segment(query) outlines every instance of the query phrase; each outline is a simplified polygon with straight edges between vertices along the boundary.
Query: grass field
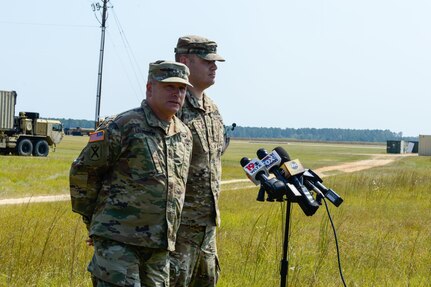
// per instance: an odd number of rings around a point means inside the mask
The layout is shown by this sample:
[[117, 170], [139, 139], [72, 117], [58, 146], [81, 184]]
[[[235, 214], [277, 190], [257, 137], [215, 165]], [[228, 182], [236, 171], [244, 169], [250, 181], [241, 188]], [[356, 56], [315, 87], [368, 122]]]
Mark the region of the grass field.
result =
[[[406, 157], [386, 166], [348, 174], [339, 174], [325, 178], [325, 185], [333, 188], [343, 197], [344, 203], [338, 208], [328, 203], [335, 224], [339, 242], [341, 263], [347, 286], [431, 286], [431, 211], [431, 157]], [[91, 286], [86, 267], [93, 250], [85, 245], [86, 231], [79, 217], [71, 212], [69, 201], [50, 203], [38, 203], [0, 206], [0, 286]], [[221, 199], [222, 224], [218, 231], [218, 247], [222, 271], [219, 286], [280, 286], [279, 263], [282, 255], [283, 231], [285, 220], [285, 203], [256, 202], [257, 188], [250, 183], [223, 184]], [[310, 217], [305, 216], [297, 205], [293, 204], [289, 245], [289, 286], [342, 286], [338, 270], [334, 238], [324, 206], [320, 207], [316, 214]], [[86, 137], [66, 137], [56, 150], [46, 158], [0, 157], [0, 199], [15, 197], [62, 194], [68, 194], [68, 173], [71, 163], [85, 144]], [[223, 158], [223, 179], [246, 179], [238, 162], [243, 156], [254, 157], [257, 149], [263, 147], [270, 151], [277, 146], [283, 146], [293, 158], [299, 158], [305, 167], [314, 169], [325, 166], [369, 158], [371, 154], [385, 154], [385, 145], [363, 145], [233, 141], [228, 151]]]

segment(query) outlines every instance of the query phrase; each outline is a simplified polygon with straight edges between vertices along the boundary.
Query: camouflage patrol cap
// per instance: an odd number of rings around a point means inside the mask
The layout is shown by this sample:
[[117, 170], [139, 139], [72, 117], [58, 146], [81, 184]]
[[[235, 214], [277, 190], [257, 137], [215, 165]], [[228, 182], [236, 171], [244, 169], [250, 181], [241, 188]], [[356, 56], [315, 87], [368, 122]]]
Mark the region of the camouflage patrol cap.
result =
[[194, 35], [189, 35], [187, 36], [179, 37], [175, 51], [176, 54], [194, 54], [206, 60], [215, 61], [226, 61], [221, 56], [216, 53], [217, 46], [216, 42], [215, 42], [203, 37]]
[[148, 79], [152, 79], [161, 82], [169, 82], [182, 83], [187, 85], [193, 87], [188, 78], [190, 74], [189, 68], [185, 65], [181, 63], [161, 60], [151, 63], [149, 65]]

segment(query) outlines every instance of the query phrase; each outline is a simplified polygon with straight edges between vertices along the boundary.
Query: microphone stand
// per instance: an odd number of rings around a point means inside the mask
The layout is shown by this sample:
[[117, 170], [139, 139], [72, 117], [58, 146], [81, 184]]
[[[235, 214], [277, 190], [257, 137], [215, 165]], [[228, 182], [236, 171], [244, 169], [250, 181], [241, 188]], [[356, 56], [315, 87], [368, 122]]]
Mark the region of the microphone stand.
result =
[[290, 220], [291, 206], [291, 202], [287, 199], [286, 210], [285, 230], [284, 234], [283, 251], [283, 256], [281, 261], [280, 274], [280, 287], [286, 287], [286, 286], [288, 279], [288, 250], [289, 230]]

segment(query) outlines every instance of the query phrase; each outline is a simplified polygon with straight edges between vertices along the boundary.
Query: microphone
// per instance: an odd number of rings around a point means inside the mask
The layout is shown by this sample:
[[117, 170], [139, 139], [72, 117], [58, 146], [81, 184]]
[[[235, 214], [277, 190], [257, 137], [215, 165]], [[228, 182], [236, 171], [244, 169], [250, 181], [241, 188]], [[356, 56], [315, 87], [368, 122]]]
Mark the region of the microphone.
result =
[[222, 156], [224, 153], [227, 149], [230, 143], [231, 136], [230, 133], [235, 130], [236, 124], [237, 123], [232, 123], [232, 125], [229, 129], [226, 125], [224, 128], [224, 143], [222, 149]]
[[251, 160], [247, 157], [243, 157], [240, 161], [240, 163], [244, 170], [247, 176], [251, 181], [257, 185], [261, 184], [261, 188], [259, 191], [257, 199], [259, 201], [264, 201], [264, 195], [266, 190], [268, 197], [267, 201], [274, 201], [275, 198], [278, 201], [282, 201], [282, 197], [286, 190], [285, 184], [281, 181], [274, 178], [270, 178], [267, 170], [264, 164], [260, 160], [256, 159]]
[[269, 180], [268, 176], [269, 176], [268, 172], [265, 166], [260, 160], [256, 159], [251, 160], [247, 157], [243, 157], [240, 161], [240, 163], [246, 173], [247, 177], [256, 185], [260, 185], [261, 181], [265, 181]]
[[288, 178], [303, 174], [305, 172], [305, 168], [302, 165], [298, 159], [292, 160], [291, 159], [288, 153], [281, 147], [276, 147], [274, 150], [280, 157], [282, 159], [282, 163], [280, 166], [285, 177]]
[[274, 151], [268, 154], [268, 152], [263, 148], [259, 148], [256, 153], [258, 157], [265, 166], [267, 170], [275, 174], [276, 176], [279, 171], [279, 167], [282, 162], [282, 160], [280, 156]]
[[297, 202], [299, 197], [303, 196], [297, 189], [294, 185], [287, 181], [279, 167], [282, 162], [282, 159], [274, 149], [270, 154], [263, 148], [257, 149], [257, 155], [258, 157], [268, 170], [276, 176], [276, 178], [284, 182], [290, 192], [286, 194], [288, 198], [288, 200], [293, 202]]
[[298, 159], [294, 160], [291, 160], [287, 152], [281, 147], [277, 147], [272, 151], [278, 154], [281, 159], [280, 172], [282, 176], [298, 190], [301, 195], [299, 198], [298, 203], [306, 215], [309, 216], [313, 215], [319, 207], [318, 203], [313, 197], [309, 190], [303, 184], [302, 174], [306, 171]]
[[303, 175], [307, 186], [313, 186], [319, 190], [320, 194], [326, 198], [337, 207], [343, 202], [343, 199], [333, 190], [323, 185], [323, 181], [315, 172], [310, 169], [307, 169]]

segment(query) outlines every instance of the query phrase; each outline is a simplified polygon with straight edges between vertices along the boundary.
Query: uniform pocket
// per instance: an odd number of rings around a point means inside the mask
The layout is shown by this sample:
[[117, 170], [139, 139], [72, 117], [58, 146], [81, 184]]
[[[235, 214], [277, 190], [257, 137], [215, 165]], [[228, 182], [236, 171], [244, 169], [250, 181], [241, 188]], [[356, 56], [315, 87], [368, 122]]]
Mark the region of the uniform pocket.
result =
[[[193, 122], [194, 131], [192, 130], [193, 134], [194, 132], [198, 135], [199, 141], [199, 146], [200, 144], [204, 152], [208, 152], [209, 151], [208, 142], [206, 136], [206, 130], [204, 125], [202, 122], [198, 122], [197, 121]], [[195, 140], [194, 143], [196, 144]]]
[[158, 142], [154, 139], [142, 134], [135, 134], [130, 144], [129, 151], [129, 156], [127, 159], [129, 170], [130, 168], [131, 176], [134, 180], [145, 180], [154, 177], [158, 175], [163, 174], [164, 169], [163, 167], [164, 165], [162, 149], [163, 149], [163, 143]]
[[187, 135], [184, 133], [178, 133], [175, 137], [171, 139], [171, 146], [167, 148], [169, 148], [169, 155], [172, 159], [175, 170], [175, 174], [183, 180], [184, 184], [187, 178], [188, 170], [190, 162], [191, 148], [192, 150], [191, 144], [191, 140], [187, 139]]
[[88, 271], [95, 277], [103, 281], [111, 283], [120, 286], [136, 286], [140, 285], [139, 262], [137, 255], [132, 248], [124, 244], [99, 237], [94, 237], [94, 255], [88, 267]]
[[216, 114], [214, 114], [212, 118], [213, 144], [213, 149], [216, 150], [221, 153], [222, 147], [223, 149], [224, 139], [224, 126], [220, 115]]

